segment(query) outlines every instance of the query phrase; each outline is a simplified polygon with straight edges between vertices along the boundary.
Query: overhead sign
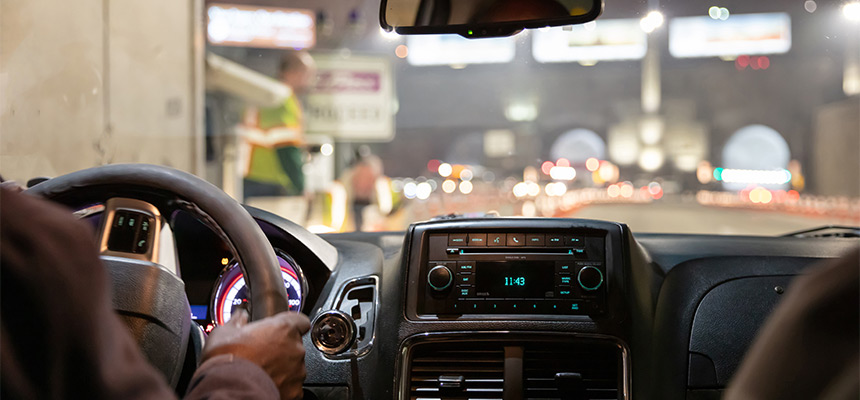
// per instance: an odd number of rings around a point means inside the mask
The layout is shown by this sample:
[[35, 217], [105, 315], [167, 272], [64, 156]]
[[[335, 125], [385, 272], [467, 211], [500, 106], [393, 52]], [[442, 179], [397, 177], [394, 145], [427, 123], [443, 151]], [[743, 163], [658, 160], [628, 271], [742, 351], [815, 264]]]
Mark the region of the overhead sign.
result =
[[643, 58], [647, 49], [647, 34], [643, 32], [637, 19], [612, 19], [562, 28], [544, 28], [533, 31], [533, 42], [532, 49], [535, 60], [542, 63], [617, 60], [634, 60]]
[[251, 6], [247, 5], [213, 4], [208, 7], [207, 14], [207, 35], [210, 43], [216, 45], [267, 48], [288, 48], [301, 49], [313, 47], [315, 43], [315, 13], [310, 10]]
[[790, 16], [785, 13], [765, 13], [761, 14], [732, 14], [727, 20], [713, 19], [709, 16], [693, 17], [680, 17], [671, 19], [669, 27], [669, 48], [672, 55], [679, 58], [728, 56], [787, 53], [791, 47], [791, 25]]
[[484, 64], [489, 63], [507, 63], [513, 60], [515, 55], [516, 43], [514, 37], [509, 37], [472, 40], [455, 35], [414, 35], [407, 37], [408, 54], [407, 59], [408, 63], [415, 66]]
[[313, 55], [317, 65], [317, 82], [306, 98], [305, 120], [307, 132], [329, 135], [343, 141], [386, 141], [394, 138], [394, 93], [390, 65], [386, 57], [357, 56], [343, 57], [336, 55]]

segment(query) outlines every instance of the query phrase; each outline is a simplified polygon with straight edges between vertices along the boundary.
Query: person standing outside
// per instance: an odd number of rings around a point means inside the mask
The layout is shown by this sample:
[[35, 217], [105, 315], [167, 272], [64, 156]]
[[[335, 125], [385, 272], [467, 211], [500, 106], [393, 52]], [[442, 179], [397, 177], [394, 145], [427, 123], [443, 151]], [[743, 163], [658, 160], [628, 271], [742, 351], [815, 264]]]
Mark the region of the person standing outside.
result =
[[244, 174], [244, 197], [277, 196], [299, 196], [304, 194], [305, 180], [303, 170], [305, 150], [303, 112], [298, 97], [308, 91], [315, 79], [316, 67], [314, 60], [307, 51], [290, 51], [283, 56], [279, 68], [279, 79], [291, 89], [291, 94], [282, 105], [271, 108], [246, 110], [240, 130], [246, 162]]
[[377, 181], [383, 174], [383, 170], [382, 161], [379, 157], [372, 154], [368, 146], [362, 145], [356, 153], [356, 157], [355, 162], [349, 174], [350, 190], [352, 201], [352, 211], [355, 231], [362, 231], [364, 223], [363, 213], [366, 208], [376, 202], [376, 185]]

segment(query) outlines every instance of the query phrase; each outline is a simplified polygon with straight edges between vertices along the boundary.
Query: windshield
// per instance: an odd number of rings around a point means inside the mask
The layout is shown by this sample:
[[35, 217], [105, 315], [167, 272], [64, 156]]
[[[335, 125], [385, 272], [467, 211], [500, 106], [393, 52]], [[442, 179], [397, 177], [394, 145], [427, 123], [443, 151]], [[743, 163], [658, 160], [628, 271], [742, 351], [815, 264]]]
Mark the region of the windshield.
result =
[[379, 27], [379, 1], [113, 1], [3, 0], [0, 25], [0, 174], [19, 183], [110, 163], [140, 162], [170, 166], [198, 174], [241, 201], [277, 213], [316, 232], [401, 231], [414, 222], [450, 215], [588, 218], [624, 222], [637, 232], [777, 235], [824, 225], [859, 225], [860, 217], [860, 2], [846, 1], [607, 1], [598, 21], [576, 26], [528, 30], [511, 37], [469, 40], [455, 35], [400, 36]]

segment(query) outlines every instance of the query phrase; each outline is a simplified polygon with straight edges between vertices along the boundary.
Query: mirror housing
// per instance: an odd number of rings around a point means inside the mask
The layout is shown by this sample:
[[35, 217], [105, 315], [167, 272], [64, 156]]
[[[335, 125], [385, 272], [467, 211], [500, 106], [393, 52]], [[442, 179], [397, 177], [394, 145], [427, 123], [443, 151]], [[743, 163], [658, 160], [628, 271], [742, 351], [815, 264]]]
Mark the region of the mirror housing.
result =
[[510, 36], [523, 30], [566, 25], [583, 24], [594, 20], [601, 14], [603, 7], [603, 0], [381, 0], [380, 15], [380, 23], [383, 29], [405, 35], [412, 34], [458, 34], [467, 38], [476, 38]]

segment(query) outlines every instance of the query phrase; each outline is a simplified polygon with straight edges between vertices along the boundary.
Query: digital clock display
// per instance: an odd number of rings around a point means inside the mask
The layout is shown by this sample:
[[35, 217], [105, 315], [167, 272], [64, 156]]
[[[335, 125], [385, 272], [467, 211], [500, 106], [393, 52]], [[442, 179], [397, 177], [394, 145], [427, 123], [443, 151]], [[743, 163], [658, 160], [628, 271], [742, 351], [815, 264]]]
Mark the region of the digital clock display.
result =
[[552, 295], [554, 288], [554, 263], [549, 261], [512, 261], [507, 262], [477, 262], [475, 277], [475, 294], [480, 297], [499, 298], [546, 298], [548, 293]]

